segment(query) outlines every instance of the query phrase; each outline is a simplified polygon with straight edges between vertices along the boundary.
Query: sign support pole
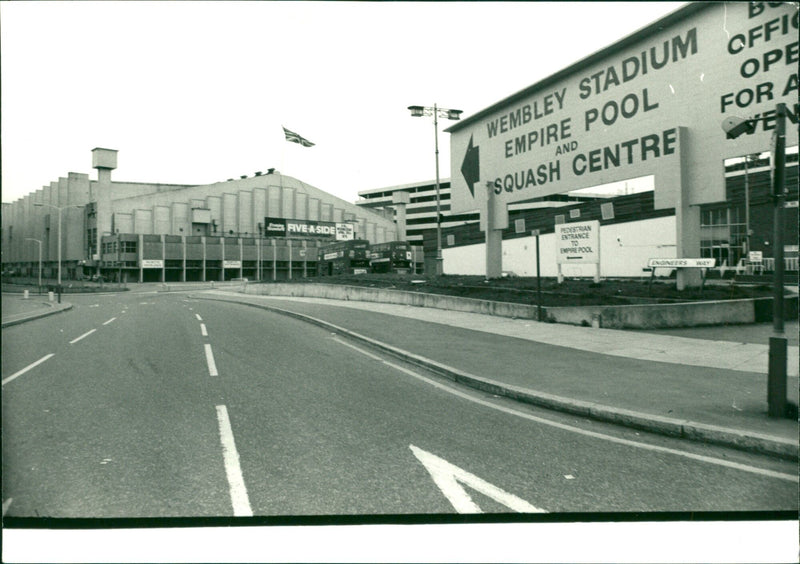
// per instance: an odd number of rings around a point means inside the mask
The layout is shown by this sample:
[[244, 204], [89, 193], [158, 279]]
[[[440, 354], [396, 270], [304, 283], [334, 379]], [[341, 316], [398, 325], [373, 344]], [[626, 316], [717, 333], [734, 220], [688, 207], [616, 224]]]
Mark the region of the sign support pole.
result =
[[773, 137], [773, 170], [772, 187], [774, 207], [774, 245], [773, 329], [774, 333], [769, 342], [768, 381], [768, 416], [776, 418], [785, 417], [787, 410], [787, 341], [784, 331], [784, 236], [784, 218], [783, 209], [785, 196], [784, 192], [785, 162], [785, 125], [787, 109], [785, 104], [777, 104], [775, 133]]
[[536, 243], [536, 268], [537, 290], [537, 319], [540, 323], [543, 321], [542, 310], [541, 289], [540, 266], [540, 243], [539, 239], [540, 235], [540, 231], [538, 229], [533, 231], [533, 235], [535, 235]]

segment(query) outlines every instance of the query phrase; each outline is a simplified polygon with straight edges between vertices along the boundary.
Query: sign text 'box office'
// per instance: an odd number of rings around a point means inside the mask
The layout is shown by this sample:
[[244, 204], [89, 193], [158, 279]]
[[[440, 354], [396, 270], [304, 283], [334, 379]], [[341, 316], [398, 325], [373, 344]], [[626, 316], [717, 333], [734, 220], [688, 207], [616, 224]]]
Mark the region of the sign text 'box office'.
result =
[[[791, 3], [692, 3], [633, 35], [448, 128], [451, 133], [451, 209], [455, 214], [484, 208], [487, 195], [493, 195], [501, 229], [507, 204], [646, 175], [655, 175], [656, 208], [688, 206], [725, 200], [723, 159], [769, 149], [774, 120], [761, 121], [754, 133], [729, 141], [720, 127], [722, 120], [733, 115], [744, 117], [773, 115], [777, 102], [786, 102], [793, 120], [797, 111], [798, 11]], [[787, 145], [797, 144], [797, 128], [788, 127]]]

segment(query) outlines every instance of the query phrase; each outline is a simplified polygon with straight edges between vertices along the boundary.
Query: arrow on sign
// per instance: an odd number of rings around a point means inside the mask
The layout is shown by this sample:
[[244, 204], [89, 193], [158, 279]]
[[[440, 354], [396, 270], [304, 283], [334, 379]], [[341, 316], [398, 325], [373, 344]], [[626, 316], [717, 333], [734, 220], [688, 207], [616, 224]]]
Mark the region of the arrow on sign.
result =
[[478, 182], [480, 177], [479, 166], [479, 147], [473, 145], [473, 137], [471, 136], [461, 168], [462, 174], [469, 188], [471, 194], [474, 198], [474, 184]]
[[410, 448], [416, 457], [425, 467], [439, 488], [458, 513], [482, 513], [481, 509], [475, 504], [461, 484], [468, 486], [516, 512], [525, 513], [545, 513], [546, 511], [535, 507], [526, 501], [509, 493], [462, 469], [436, 456], [410, 444]]

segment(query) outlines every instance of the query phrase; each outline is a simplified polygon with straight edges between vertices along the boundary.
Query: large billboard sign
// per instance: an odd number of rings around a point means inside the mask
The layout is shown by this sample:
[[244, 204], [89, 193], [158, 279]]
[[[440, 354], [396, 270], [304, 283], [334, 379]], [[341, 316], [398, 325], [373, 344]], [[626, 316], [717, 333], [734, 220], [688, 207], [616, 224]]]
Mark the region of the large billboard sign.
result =
[[265, 217], [264, 222], [265, 228], [264, 237], [302, 237], [337, 240], [352, 240], [354, 236], [354, 223], [337, 223], [331, 222]]
[[[726, 117], [774, 116], [776, 103], [787, 103], [791, 122], [796, 124], [798, 91], [798, 9], [796, 4], [751, 2], [697, 3], [687, 6], [652, 25], [550, 77], [450, 127], [451, 137], [451, 207], [455, 214], [483, 208], [490, 193], [500, 214], [511, 203], [651, 174], [655, 176], [657, 207], [673, 207], [681, 189], [672, 179], [683, 178], [691, 205], [724, 200], [723, 159], [769, 149], [775, 119], [762, 120], [754, 132], [736, 139], [727, 139], [720, 125]], [[797, 144], [797, 127], [787, 127], [787, 145]]]

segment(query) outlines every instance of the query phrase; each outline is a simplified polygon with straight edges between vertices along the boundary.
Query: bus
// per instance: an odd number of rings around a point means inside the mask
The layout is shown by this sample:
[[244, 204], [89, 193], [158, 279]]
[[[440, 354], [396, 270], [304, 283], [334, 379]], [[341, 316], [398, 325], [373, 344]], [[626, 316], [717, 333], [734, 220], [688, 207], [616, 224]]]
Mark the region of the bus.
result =
[[388, 273], [407, 274], [411, 272], [413, 268], [413, 258], [411, 246], [408, 242], [402, 241], [392, 241], [394, 242], [381, 243], [372, 245], [370, 251], [370, 264], [372, 273]]
[[323, 246], [319, 249], [318, 268], [319, 276], [330, 276], [344, 274], [367, 274], [370, 270], [370, 243], [366, 240], [355, 239], [357, 240], [340, 241]]

